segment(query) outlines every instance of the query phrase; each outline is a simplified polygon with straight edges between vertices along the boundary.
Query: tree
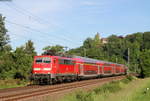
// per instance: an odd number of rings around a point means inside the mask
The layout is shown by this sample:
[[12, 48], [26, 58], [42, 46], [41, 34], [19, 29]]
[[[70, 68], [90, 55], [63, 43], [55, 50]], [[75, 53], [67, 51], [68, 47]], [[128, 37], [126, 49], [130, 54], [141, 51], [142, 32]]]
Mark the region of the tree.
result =
[[42, 54], [47, 55], [60, 55], [64, 54], [65, 51], [63, 46], [59, 45], [55, 45], [57, 46], [46, 46], [44, 49], [43, 47], [44, 53]]
[[124, 37], [113, 35], [112, 35], [108, 37], [108, 43], [106, 44], [104, 44], [103, 49], [103, 51], [106, 51], [104, 53], [107, 55], [104, 57], [108, 58], [106, 59], [113, 62], [122, 63], [122, 64], [125, 63], [124, 57], [126, 57], [125, 54], [125, 50], [126, 52], [127, 48], [125, 48], [125, 42]]
[[37, 55], [36, 54], [34, 46], [34, 43], [30, 40], [26, 43], [24, 43], [26, 44], [22, 46], [17, 48], [16, 49], [13, 53], [13, 58], [15, 62], [15, 65], [16, 71], [14, 75], [14, 78], [23, 79], [28, 79], [29, 75], [31, 72], [32, 65], [33, 61], [33, 56]]
[[93, 39], [91, 38], [87, 38], [83, 43], [83, 47], [89, 49], [87, 48], [92, 48], [93, 46], [92, 45]]
[[128, 49], [127, 48], [131, 49], [130, 50], [130, 57], [129, 55], [130, 61], [130, 69], [129, 67], [130, 71], [138, 72], [139, 70], [138, 66], [139, 68], [139, 62], [140, 54], [142, 50], [143, 46], [143, 33], [139, 32], [138, 33], [134, 33], [130, 35], [128, 35], [125, 37], [126, 47], [125, 45], [126, 49], [125, 55], [127, 56], [128, 54]]
[[15, 67], [15, 63], [13, 58], [13, 54], [11, 53], [6, 53], [8, 54], [5, 53], [3, 54], [1, 54], [0, 59], [0, 79], [2, 79], [13, 78], [16, 70]]
[[99, 35], [98, 31], [93, 40], [93, 47], [98, 48], [100, 48], [101, 44], [100, 33]]
[[25, 48], [24, 49], [26, 53], [32, 55], [30, 56], [34, 56], [38, 53], [35, 52], [34, 44], [31, 40], [27, 40], [29, 41], [25, 44]]
[[16, 71], [14, 75], [14, 78], [21, 79], [28, 79], [29, 75], [31, 72], [32, 65], [33, 59], [33, 58], [32, 54], [27, 54], [23, 46], [22, 46], [18, 48], [14, 51], [13, 56], [13, 58], [15, 62], [15, 67]]
[[143, 35], [143, 49], [150, 49], [150, 32], [144, 32]]
[[80, 47], [81, 52], [80, 50], [81, 56], [85, 56], [86, 54], [86, 57], [97, 59], [100, 59], [104, 57], [103, 54], [102, 50], [102, 46], [100, 36], [98, 32], [94, 37], [95, 38], [88, 38], [84, 41], [83, 46]]
[[73, 56], [74, 55], [79, 56], [83, 56], [84, 52], [83, 54], [83, 49], [85, 48], [82, 47], [77, 47], [79, 48], [71, 49], [68, 51], [66, 52], [70, 55]]
[[4, 18], [1, 14], [0, 17], [0, 51], [2, 51], [5, 45], [7, 45], [9, 41], [9, 36], [7, 34], [7, 29], [5, 27], [5, 22], [4, 24], [5, 16]]
[[150, 77], [150, 50], [145, 50], [141, 53], [140, 58], [140, 62], [141, 76], [144, 77]]

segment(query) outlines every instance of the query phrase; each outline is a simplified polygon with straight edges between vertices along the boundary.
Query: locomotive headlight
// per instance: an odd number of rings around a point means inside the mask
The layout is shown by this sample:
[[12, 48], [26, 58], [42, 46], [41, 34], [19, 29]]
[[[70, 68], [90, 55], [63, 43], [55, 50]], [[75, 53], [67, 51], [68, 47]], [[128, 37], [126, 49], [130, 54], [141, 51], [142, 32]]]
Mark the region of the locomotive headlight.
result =
[[40, 68], [34, 68], [34, 70], [40, 70]]
[[45, 68], [42, 70], [51, 70], [51, 68]]

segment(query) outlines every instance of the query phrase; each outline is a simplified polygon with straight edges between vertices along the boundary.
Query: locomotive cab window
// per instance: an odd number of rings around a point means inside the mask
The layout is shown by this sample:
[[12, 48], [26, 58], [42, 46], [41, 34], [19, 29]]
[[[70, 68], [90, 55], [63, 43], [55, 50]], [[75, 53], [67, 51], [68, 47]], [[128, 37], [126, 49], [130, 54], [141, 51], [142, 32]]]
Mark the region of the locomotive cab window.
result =
[[48, 57], [43, 57], [45, 58], [36, 58], [35, 62], [38, 64], [43, 63], [50, 63], [51, 61], [52, 60]]
[[44, 59], [43, 57], [43, 63], [50, 63], [51, 61], [49, 57], [45, 57]]
[[37, 64], [42, 63], [42, 58], [37, 58], [35, 61]]

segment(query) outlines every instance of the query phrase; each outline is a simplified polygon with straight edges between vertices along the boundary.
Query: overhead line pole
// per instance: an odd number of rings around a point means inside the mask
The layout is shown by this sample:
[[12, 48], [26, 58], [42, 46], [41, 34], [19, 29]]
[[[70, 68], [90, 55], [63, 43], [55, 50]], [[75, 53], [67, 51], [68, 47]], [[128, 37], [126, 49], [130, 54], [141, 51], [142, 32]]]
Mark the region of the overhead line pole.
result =
[[128, 47], [128, 69], [130, 66], [130, 49]]

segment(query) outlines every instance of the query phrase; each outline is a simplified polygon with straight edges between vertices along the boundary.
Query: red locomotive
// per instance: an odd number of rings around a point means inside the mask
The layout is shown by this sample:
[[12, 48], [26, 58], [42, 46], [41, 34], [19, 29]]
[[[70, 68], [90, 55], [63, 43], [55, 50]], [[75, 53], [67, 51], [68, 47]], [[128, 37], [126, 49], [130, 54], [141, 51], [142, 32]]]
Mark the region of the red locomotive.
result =
[[56, 82], [73, 81], [88, 78], [94, 78], [104, 76], [110, 76], [117, 75], [126, 74], [127, 70], [127, 67], [124, 65], [114, 63], [103, 61], [87, 58], [77, 56], [73, 58], [62, 57], [58, 56], [52, 56], [46, 55], [44, 56], [35, 56], [32, 70], [32, 74], [33, 80], [36, 84], [45, 83], [51, 84]]

